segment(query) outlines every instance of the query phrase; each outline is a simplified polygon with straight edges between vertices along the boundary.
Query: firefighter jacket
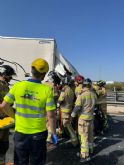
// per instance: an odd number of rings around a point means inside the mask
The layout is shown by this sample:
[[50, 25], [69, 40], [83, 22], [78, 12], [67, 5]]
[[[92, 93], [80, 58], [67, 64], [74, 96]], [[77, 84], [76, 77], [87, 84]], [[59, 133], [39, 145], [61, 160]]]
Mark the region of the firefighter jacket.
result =
[[103, 87], [102, 87], [97, 90], [96, 91], [98, 97], [97, 102], [97, 104], [102, 104], [106, 103], [106, 95], [107, 97], [106, 89]]
[[[2, 78], [0, 78], [0, 103], [2, 103], [4, 96], [8, 93], [9, 89], [9, 84], [5, 81], [2, 80]], [[1, 120], [2, 118], [6, 117], [6, 114], [1, 112], [0, 115]]]
[[75, 92], [76, 97], [78, 97], [78, 94], [79, 96], [82, 92], [83, 85], [81, 84], [80, 83], [77, 87], [76, 85]]
[[72, 113], [71, 116], [74, 117], [78, 114], [80, 118], [84, 119], [85, 120], [92, 120], [93, 118], [93, 112], [96, 101], [96, 95], [89, 89], [85, 87], [84, 89], [83, 87], [83, 90], [82, 94], [80, 94], [76, 100], [75, 104], [75, 108], [74, 108]]
[[59, 97], [58, 101], [60, 104], [61, 111], [66, 113], [71, 112], [74, 104], [73, 101], [74, 103], [74, 93], [70, 86], [66, 85], [65, 85], [62, 90]]
[[[0, 103], [2, 103], [4, 96], [8, 93], [9, 89], [9, 85], [5, 80], [4, 82], [2, 77], [0, 77]], [[9, 129], [5, 129], [7, 130], [0, 130], [0, 141], [8, 141], [9, 137], [8, 135], [9, 135], [8, 131], [9, 133]], [[0, 119], [2, 119], [6, 117], [7, 117], [7, 115], [1, 111], [0, 114]]]

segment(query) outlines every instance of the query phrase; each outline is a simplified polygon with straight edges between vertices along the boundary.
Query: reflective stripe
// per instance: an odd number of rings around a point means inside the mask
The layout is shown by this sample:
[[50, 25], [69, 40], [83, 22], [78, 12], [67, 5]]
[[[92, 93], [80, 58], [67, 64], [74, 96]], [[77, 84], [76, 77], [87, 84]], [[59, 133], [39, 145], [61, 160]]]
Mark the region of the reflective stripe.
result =
[[86, 120], [93, 120], [94, 116], [92, 115], [84, 114], [86, 115], [80, 115], [79, 119], [80, 118]]
[[40, 111], [45, 109], [43, 108], [41, 108], [37, 107], [24, 104], [16, 104], [16, 107], [21, 108], [25, 108], [26, 109], [27, 108], [31, 110], [37, 110]]
[[82, 149], [89, 149], [89, 147], [87, 146], [83, 147], [85, 146], [81, 146]]
[[61, 102], [65, 99], [62, 97], [61, 97], [57, 100]]
[[16, 116], [17, 115], [27, 118], [42, 118], [46, 116], [45, 114], [25, 114], [20, 112], [16, 112]]
[[51, 106], [55, 104], [53, 100], [52, 102], [46, 103], [46, 106]]
[[13, 100], [15, 100], [14, 95], [13, 95], [9, 93], [6, 95]]
[[69, 109], [61, 108], [61, 112], [65, 112], [66, 113], [71, 112], [71, 109]]
[[86, 149], [81, 149], [81, 154], [85, 153], [89, 153], [89, 149], [84, 148]]
[[67, 108], [61, 107], [61, 111], [64, 112], [70, 112], [73, 111], [69, 108]]

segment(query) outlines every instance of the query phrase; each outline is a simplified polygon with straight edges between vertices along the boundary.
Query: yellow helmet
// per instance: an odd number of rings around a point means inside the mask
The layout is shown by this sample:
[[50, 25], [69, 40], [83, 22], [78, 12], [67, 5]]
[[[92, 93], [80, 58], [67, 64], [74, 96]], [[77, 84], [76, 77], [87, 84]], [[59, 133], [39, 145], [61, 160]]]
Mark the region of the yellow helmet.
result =
[[46, 60], [39, 58], [35, 60], [32, 62], [32, 67], [34, 67], [38, 72], [43, 73], [47, 73], [49, 69], [49, 66]]

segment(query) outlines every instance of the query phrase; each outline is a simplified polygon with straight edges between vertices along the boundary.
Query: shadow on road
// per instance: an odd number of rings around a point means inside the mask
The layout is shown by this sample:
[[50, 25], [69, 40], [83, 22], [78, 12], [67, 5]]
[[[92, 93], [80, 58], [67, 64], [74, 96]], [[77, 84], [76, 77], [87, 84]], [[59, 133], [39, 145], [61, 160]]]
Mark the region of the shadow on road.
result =
[[[117, 165], [120, 157], [124, 155], [124, 151], [119, 149], [118, 148], [119, 143], [121, 143], [124, 139], [124, 122], [122, 117], [118, 119], [119, 118], [112, 116], [114, 117], [109, 117], [110, 124], [111, 126], [109, 131], [110, 132], [102, 136], [98, 137], [95, 142], [97, 145], [95, 148], [95, 153], [93, 158], [92, 161], [84, 164], [89, 165]], [[79, 159], [76, 155], [77, 152], [79, 152], [79, 147], [73, 148], [73, 147], [70, 142], [64, 142], [66, 143], [61, 143], [58, 147], [48, 152], [47, 163], [48, 161], [47, 165], [81, 165], [81, 162], [80, 164]], [[124, 163], [123, 164], [124, 161], [119, 164], [119, 165], [123, 165]], [[124, 149], [124, 144], [123, 147]]]
[[[118, 150], [116, 151], [111, 152], [107, 155], [99, 155], [95, 157], [92, 161], [93, 164], [96, 165], [117, 165], [118, 163], [120, 164], [118, 165], [123, 165], [124, 163], [124, 162], [123, 162], [119, 163], [119, 157], [120, 158], [123, 154], [124, 156], [124, 151], [120, 150]], [[90, 165], [90, 163], [87, 163], [87, 165]]]
[[124, 136], [124, 130], [123, 132], [124, 128], [124, 117], [123, 116], [120, 118], [119, 119], [115, 116], [114, 115], [110, 121], [111, 127], [111, 131], [109, 132], [113, 135], [116, 135], [117, 138], [122, 138], [123, 140]]
[[97, 146], [95, 150], [97, 152], [95, 152], [96, 154], [102, 150], [110, 146], [115, 145], [115, 144], [120, 142], [123, 141], [124, 137], [124, 121], [123, 121], [124, 119], [121, 120], [120, 118], [118, 121], [117, 117], [112, 116], [114, 117], [109, 116], [109, 123], [110, 127], [109, 132], [103, 135], [98, 137], [95, 141], [95, 143]]
[[[57, 147], [57, 148], [53, 150], [48, 153], [47, 165], [79, 165], [83, 164], [79, 162], [79, 158], [76, 155], [77, 150], [78, 152], [78, 148], [73, 148], [70, 143], [68, 143]], [[112, 152], [104, 154], [106, 155], [101, 154], [103, 155], [95, 155], [91, 161], [84, 164], [87, 165], [117, 165], [119, 160], [119, 156], [120, 157], [124, 155], [124, 151], [120, 150], [116, 150], [118, 151], [114, 151]], [[122, 161], [122, 164], [120, 163], [119, 165], [123, 165], [124, 164]]]
[[[92, 161], [89, 162], [84, 164], [85, 163], [80, 164], [79, 159], [76, 155], [77, 152], [79, 152], [79, 146], [75, 148], [72, 145], [68, 140], [63, 141], [60, 141], [60, 144], [56, 147], [54, 146], [50, 148], [47, 154], [47, 164], [45, 165], [85, 165], [124, 165], [124, 117], [122, 116], [120, 117], [115, 116], [109, 117], [110, 125], [111, 125], [109, 133], [99, 137], [95, 140], [95, 142], [97, 145], [95, 148], [95, 152]], [[9, 150], [7, 154], [7, 161], [13, 161], [13, 132], [10, 136], [10, 146]]]

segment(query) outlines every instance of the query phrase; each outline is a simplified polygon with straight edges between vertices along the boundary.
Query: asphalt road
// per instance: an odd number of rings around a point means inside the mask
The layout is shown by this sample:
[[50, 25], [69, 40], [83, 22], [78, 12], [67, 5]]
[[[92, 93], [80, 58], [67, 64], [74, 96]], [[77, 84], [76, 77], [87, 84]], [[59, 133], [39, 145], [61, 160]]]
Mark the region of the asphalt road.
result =
[[[124, 116], [113, 116], [111, 117], [110, 118], [110, 123], [111, 127], [108, 134], [98, 137], [95, 141], [95, 151], [94, 156], [90, 162], [84, 164], [88, 165], [124, 165]], [[80, 165], [84, 163], [79, 163], [79, 159], [76, 155], [76, 154], [79, 150], [79, 147], [73, 148], [69, 140], [65, 140], [67, 141], [60, 141], [60, 142], [59, 146], [55, 147], [53, 146], [49, 147], [47, 155], [47, 161], [46, 165]], [[13, 133], [11, 133], [10, 138], [10, 146], [9, 150], [7, 154], [7, 162], [13, 160], [13, 143], [12, 136], [13, 138]]]

